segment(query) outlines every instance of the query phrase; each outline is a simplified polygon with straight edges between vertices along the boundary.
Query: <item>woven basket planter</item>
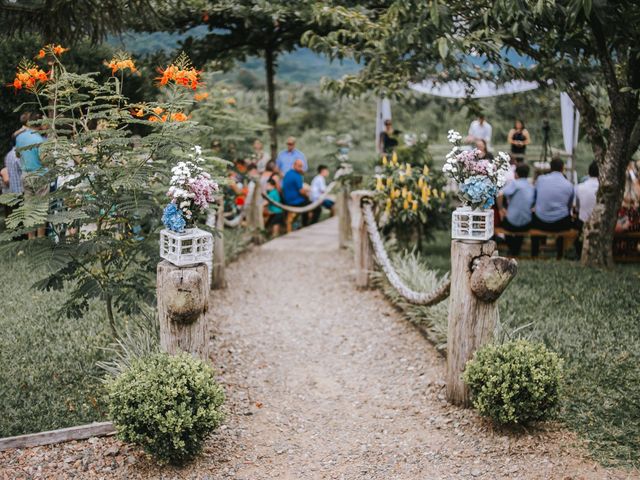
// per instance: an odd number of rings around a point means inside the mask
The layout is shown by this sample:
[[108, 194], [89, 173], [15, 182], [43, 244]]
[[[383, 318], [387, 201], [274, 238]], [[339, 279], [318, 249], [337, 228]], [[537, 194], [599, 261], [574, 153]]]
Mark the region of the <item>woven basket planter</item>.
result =
[[492, 238], [494, 233], [494, 213], [492, 209], [474, 209], [465, 205], [464, 207], [459, 207], [452, 213], [452, 238], [457, 240], [478, 241], [486, 241]]
[[197, 228], [184, 229], [184, 232], [175, 232], [164, 228], [160, 233], [160, 257], [179, 267], [190, 266], [202, 263], [207, 264], [211, 270], [213, 246], [213, 234]]

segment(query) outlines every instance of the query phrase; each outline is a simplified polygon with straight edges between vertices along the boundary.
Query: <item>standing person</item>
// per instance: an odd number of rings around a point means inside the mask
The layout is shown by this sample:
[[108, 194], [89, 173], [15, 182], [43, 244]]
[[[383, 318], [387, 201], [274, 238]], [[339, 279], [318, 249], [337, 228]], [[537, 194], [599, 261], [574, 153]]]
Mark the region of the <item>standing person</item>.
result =
[[291, 170], [294, 163], [298, 160], [302, 161], [303, 171], [305, 173], [308, 167], [305, 155], [300, 150], [296, 149], [296, 141], [295, 137], [288, 137], [286, 144], [287, 148], [280, 152], [276, 160], [276, 166], [283, 177]]
[[[320, 165], [317, 170], [318, 174], [313, 179], [311, 183], [310, 198], [311, 202], [315, 202], [326, 192], [327, 188], [326, 179], [330, 173], [329, 168], [325, 165]], [[332, 217], [335, 209], [333, 200], [325, 199], [312, 213], [311, 223], [317, 223], [320, 217], [323, 207], [329, 210]]]
[[14, 193], [19, 194], [23, 193], [22, 172], [20, 159], [15, 148], [15, 138], [11, 138], [12, 147], [5, 157], [4, 162], [4, 167], [6, 170], [6, 178], [3, 176], [6, 186], [3, 193]]
[[260, 173], [260, 177], [259, 181], [261, 186], [261, 191], [266, 192], [267, 190], [267, 184], [270, 179], [274, 173], [275, 169], [275, 163], [273, 160], [269, 160], [266, 164], [264, 170]]
[[[567, 230], [575, 228], [571, 216], [571, 209], [574, 197], [574, 189], [572, 183], [567, 180], [564, 175], [564, 162], [556, 156], [550, 163], [551, 172], [537, 178], [535, 189], [535, 209], [532, 221], [532, 228], [554, 232]], [[532, 256], [537, 257], [539, 253], [540, 236], [531, 238], [532, 246]], [[558, 238], [556, 244], [559, 255], [562, 251], [562, 238]]]
[[491, 148], [492, 127], [486, 120], [484, 114], [479, 114], [477, 119], [471, 122], [469, 129], [468, 134], [466, 141], [471, 144], [472, 144], [479, 140], [484, 140], [486, 144], [489, 149]]
[[379, 144], [379, 150], [384, 154], [391, 154], [399, 144], [397, 137], [398, 132], [394, 130], [391, 118], [384, 121], [384, 130], [380, 133]]
[[267, 164], [270, 160], [270, 155], [264, 151], [264, 145], [260, 139], [255, 139], [253, 143], [253, 148], [254, 152], [252, 156], [253, 162], [257, 164], [258, 172], [260, 173], [264, 172]]
[[[302, 207], [310, 204], [308, 190], [305, 188], [303, 175], [304, 171], [304, 163], [300, 158], [294, 161], [292, 168], [284, 175], [282, 182], [282, 196], [285, 204], [291, 206]], [[301, 213], [302, 224], [306, 227], [309, 223], [309, 217], [308, 213]], [[287, 231], [291, 230], [292, 215], [287, 215]]]
[[511, 158], [517, 162], [522, 162], [525, 158], [526, 148], [530, 141], [529, 131], [525, 128], [524, 124], [521, 120], [517, 119], [514, 124], [514, 128], [511, 129], [508, 134], [508, 142], [511, 148]]
[[[529, 166], [525, 164], [521, 164], [516, 167], [515, 174], [515, 180], [506, 185], [504, 189], [499, 193], [497, 203], [502, 227], [508, 231], [515, 232], [523, 232], [529, 230], [532, 217], [532, 213], [531, 209], [533, 205], [535, 193], [534, 187], [528, 182], [529, 170]], [[524, 238], [520, 236], [507, 235], [505, 239], [511, 256], [517, 256], [520, 254], [522, 245]], [[507, 208], [505, 208], [504, 199], [507, 199]]]
[[[28, 124], [40, 117], [30, 112], [24, 112], [20, 118], [23, 127], [15, 133], [15, 139], [16, 150], [20, 158], [20, 162], [22, 173], [22, 184], [25, 197], [44, 196], [50, 192], [51, 186], [45, 176], [48, 170], [42, 165], [39, 145], [44, 142], [44, 137], [35, 129]], [[37, 230], [28, 234], [29, 239], [45, 236], [46, 231], [46, 227], [39, 227]]]

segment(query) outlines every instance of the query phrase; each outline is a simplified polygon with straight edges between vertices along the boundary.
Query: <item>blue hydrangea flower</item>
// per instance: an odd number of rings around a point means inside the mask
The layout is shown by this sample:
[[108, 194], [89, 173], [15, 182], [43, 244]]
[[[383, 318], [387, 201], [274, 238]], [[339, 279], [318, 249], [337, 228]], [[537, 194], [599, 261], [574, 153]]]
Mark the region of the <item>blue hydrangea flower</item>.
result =
[[494, 205], [495, 197], [497, 193], [497, 189], [491, 179], [485, 176], [477, 175], [466, 179], [462, 185], [460, 185], [460, 192], [461, 200], [472, 207], [486, 209], [490, 208]]
[[162, 221], [166, 228], [172, 231], [177, 232], [182, 232], [186, 225], [186, 221], [181, 210], [173, 203], [169, 203], [164, 209], [162, 217]]

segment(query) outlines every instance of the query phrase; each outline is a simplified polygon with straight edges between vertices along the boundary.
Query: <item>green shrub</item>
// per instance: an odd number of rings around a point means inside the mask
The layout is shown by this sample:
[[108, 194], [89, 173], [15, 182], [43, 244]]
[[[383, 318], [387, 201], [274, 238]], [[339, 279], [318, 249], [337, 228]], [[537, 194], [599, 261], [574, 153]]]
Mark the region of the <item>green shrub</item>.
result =
[[530, 342], [523, 340], [516, 340], [500, 345], [488, 345], [477, 351], [473, 359], [467, 363], [463, 378], [471, 390], [473, 405], [481, 415], [489, 417], [495, 422], [501, 424], [522, 424], [547, 418], [557, 406], [559, 398], [559, 385], [561, 381], [562, 362], [556, 354], [548, 350], [543, 344]]
[[110, 408], [110, 416], [116, 427], [120, 440], [140, 445], [162, 463], [183, 464], [201, 451], [205, 438], [222, 422], [223, 416], [220, 408], [224, 400], [222, 388], [215, 381], [212, 368], [187, 354], [172, 356], [165, 354], [155, 354], [133, 362], [130, 368], [108, 384]]

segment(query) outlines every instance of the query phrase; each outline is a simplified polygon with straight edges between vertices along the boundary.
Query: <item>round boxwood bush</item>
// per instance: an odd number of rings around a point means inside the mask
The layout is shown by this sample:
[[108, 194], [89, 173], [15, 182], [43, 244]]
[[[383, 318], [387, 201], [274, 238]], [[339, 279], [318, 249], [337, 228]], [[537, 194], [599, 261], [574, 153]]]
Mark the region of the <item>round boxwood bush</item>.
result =
[[135, 360], [129, 368], [108, 384], [110, 416], [116, 428], [119, 438], [124, 441], [140, 445], [162, 463], [183, 464], [199, 453], [207, 436], [221, 423], [223, 416], [221, 409], [224, 399], [223, 389], [216, 382], [211, 367], [187, 354], [172, 356], [162, 353]]
[[472, 360], [467, 363], [463, 377], [471, 392], [473, 405], [481, 415], [489, 417], [498, 424], [523, 424], [548, 418], [558, 404], [562, 369], [562, 362], [558, 355], [548, 350], [544, 345], [521, 340], [516, 340], [500, 345], [488, 345], [478, 350]]

